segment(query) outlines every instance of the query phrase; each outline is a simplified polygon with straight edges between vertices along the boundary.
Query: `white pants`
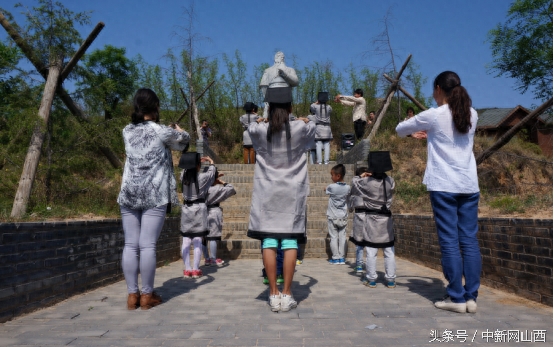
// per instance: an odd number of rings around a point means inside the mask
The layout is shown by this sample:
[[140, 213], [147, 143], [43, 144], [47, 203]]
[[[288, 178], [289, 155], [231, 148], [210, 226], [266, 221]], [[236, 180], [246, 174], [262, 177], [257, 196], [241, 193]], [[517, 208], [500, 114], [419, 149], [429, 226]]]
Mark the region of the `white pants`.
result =
[[320, 164], [322, 163], [322, 148], [324, 151], [324, 163], [328, 163], [329, 162], [330, 152], [330, 141], [316, 141], [316, 147], [317, 163]]
[[[395, 260], [394, 247], [383, 248], [384, 253], [385, 273], [385, 278], [388, 280], [394, 280], [396, 277], [396, 265]], [[369, 280], [373, 280], [377, 279], [376, 266], [376, 261], [378, 249], [379, 248], [365, 247], [367, 255], [366, 262], [366, 276]]]

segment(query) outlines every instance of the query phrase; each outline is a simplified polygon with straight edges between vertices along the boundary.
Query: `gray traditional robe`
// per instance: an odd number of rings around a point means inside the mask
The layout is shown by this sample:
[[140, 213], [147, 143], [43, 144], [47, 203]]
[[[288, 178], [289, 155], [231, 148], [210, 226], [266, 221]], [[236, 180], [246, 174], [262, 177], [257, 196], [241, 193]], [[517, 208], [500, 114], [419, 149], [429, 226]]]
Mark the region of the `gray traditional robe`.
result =
[[[394, 237], [392, 216], [387, 215], [363, 212], [355, 212], [353, 220], [353, 230], [350, 239], [353, 243], [362, 246], [367, 246], [375, 248], [384, 248], [394, 246]], [[362, 178], [356, 175], [352, 180], [349, 208], [356, 209], [380, 210], [386, 200], [386, 207], [390, 210], [395, 186], [395, 182], [393, 178], [387, 176], [384, 180], [371, 177]], [[386, 189], [387, 197], [385, 201], [383, 182], [386, 182]]]
[[[185, 200], [181, 209], [181, 215], [180, 228], [182, 236], [191, 238], [204, 236], [209, 233], [207, 220], [208, 218], [208, 214], [207, 207], [205, 202], [187, 204], [186, 201], [194, 201], [200, 199], [205, 199], [209, 188], [212, 186], [215, 180], [215, 174], [216, 170], [215, 166], [210, 165], [205, 172], [201, 172], [198, 176], [198, 181], [199, 193], [196, 192], [196, 184], [191, 182], [188, 186], [183, 184], [183, 198]], [[184, 173], [184, 169], [181, 174], [181, 180], [183, 179]]]
[[315, 126], [313, 122], [295, 121], [290, 123], [291, 139], [286, 140], [286, 133], [284, 128], [279, 132], [272, 135], [272, 141], [268, 142], [266, 138], [269, 123], [252, 123], [248, 129], [257, 154], [256, 159], [253, 190], [248, 233], [249, 237], [257, 239], [272, 238], [281, 239], [285, 238], [304, 239], [305, 234], [306, 204], [309, 193], [309, 182], [305, 154], [313, 140], [315, 133]]
[[250, 136], [248, 132], [248, 127], [250, 123], [255, 122], [259, 117], [258, 115], [252, 114], [243, 114], [239, 119], [239, 121], [244, 130], [243, 133], [243, 146], [252, 146], [252, 142], [250, 138]]
[[[309, 146], [310, 150], [316, 151], [315, 135], [314, 138], [310, 145]], [[309, 115], [305, 118], [307, 118], [312, 122], [315, 124], [316, 123], [316, 119], [314, 115]]]
[[208, 225], [209, 233], [206, 238], [208, 240], [221, 240], [222, 232], [223, 214], [221, 206], [213, 206], [219, 204], [228, 198], [236, 194], [234, 187], [230, 184], [223, 185], [219, 184], [209, 188], [206, 200], [206, 204], [208, 208]]
[[313, 103], [310, 107], [311, 113], [315, 113], [316, 123], [316, 128], [315, 141], [329, 141], [333, 139], [330, 123], [332, 110], [331, 106], [321, 104]]

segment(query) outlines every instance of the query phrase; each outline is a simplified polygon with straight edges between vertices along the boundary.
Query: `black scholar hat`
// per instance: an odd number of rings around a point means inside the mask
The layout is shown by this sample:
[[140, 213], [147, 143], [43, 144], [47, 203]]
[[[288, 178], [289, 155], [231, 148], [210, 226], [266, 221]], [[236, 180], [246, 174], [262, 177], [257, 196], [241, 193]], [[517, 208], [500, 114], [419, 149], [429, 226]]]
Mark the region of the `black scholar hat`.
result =
[[283, 104], [292, 103], [292, 87], [279, 87], [277, 88], [267, 88], [265, 97], [264, 101], [270, 103], [274, 103]]
[[384, 173], [393, 169], [389, 151], [372, 151], [374, 152], [369, 152], [368, 157], [368, 171], [375, 173]]
[[188, 170], [189, 169], [196, 169], [198, 165], [200, 162], [201, 158], [199, 153], [192, 152], [188, 152], [186, 153], [182, 153], [182, 154], [179, 161], [178, 167], [182, 169]]
[[254, 103], [250, 102], [246, 102], [243, 107], [244, 111], [249, 112], [250, 112], [254, 109], [256, 105]]
[[327, 92], [319, 92], [318, 95], [318, 102], [321, 103], [326, 103], [329, 99], [329, 93]]

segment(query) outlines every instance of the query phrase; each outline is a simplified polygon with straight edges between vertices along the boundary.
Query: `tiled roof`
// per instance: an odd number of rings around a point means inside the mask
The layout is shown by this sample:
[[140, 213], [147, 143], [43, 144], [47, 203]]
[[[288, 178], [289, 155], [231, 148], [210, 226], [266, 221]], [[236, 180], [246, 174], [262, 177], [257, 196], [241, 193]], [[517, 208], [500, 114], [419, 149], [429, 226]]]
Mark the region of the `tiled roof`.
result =
[[[528, 110], [520, 106], [516, 106], [515, 108], [497, 108], [477, 109], [479, 120], [478, 118], [477, 128], [484, 127], [498, 127], [505, 118], [519, 107], [520, 107], [524, 110]], [[541, 121], [547, 124], [553, 122], [552, 110], [548, 110], [542, 114], [538, 117]], [[527, 111], [532, 112], [532, 109]]]
[[482, 127], [494, 127], [498, 125], [504, 118], [514, 110], [513, 108], [491, 108], [487, 109], [477, 109], [478, 115], [478, 119], [477, 128]]

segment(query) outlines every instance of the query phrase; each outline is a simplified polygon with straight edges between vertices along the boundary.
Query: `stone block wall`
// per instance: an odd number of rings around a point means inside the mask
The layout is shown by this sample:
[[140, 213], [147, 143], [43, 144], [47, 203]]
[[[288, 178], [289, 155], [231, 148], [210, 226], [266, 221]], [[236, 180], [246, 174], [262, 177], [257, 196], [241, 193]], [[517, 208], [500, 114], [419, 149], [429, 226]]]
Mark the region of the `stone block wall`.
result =
[[[54, 304], [71, 296], [124, 279], [121, 268], [121, 256], [124, 239], [120, 220], [113, 220], [35, 223], [0, 223], [0, 322], [4, 322], [25, 313]], [[552, 306], [552, 220], [500, 218], [480, 218], [478, 235], [483, 262], [482, 284]], [[432, 216], [393, 215], [397, 241], [395, 245], [396, 254], [403, 258], [440, 271], [440, 250]], [[157, 266], [180, 259], [180, 248], [179, 217], [167, 218], [158, 243]], [[260, 242], [256, 240], [238, 240], [228, 239], [221, 242], [222, 257], [239, 258], [260, 258]], [[325, 238], [307, 240], [305, 258], [328, 258], [330, 254]], [[355, 247], [349, 243], [348, 250], [349, 257], [355, 257]]]
[[[124, 238], [120, 219], [111, 220], [34, 223], [0, 223], [0, 322], [4, 322], [25, 313], [54, 304], [76, 294], [106, 285], [123, 279], [121, 260]], [[157, 266], [180, 259], [179, 218], [168, 218], [165, 223], [157, 247]], [[122, 296], [126, 289], [122, 286]]]
[[[481, 279], [482, 284], [518, 295], [525, 298], [551, 306], [553, 305], [553, 279], [552, 274], [553, 258], [552, 253], [553, 221], [549, 219], [479, 218], [478, 236], [483, 264]], [[431, 268], [442, 271], [440, 259], [441, 254], [439, 246], [433, 216], [394, 215], [394, 224], [396, 236], [395, 251], [398, 256]]]

